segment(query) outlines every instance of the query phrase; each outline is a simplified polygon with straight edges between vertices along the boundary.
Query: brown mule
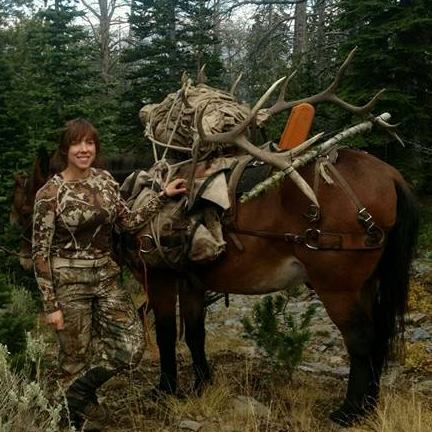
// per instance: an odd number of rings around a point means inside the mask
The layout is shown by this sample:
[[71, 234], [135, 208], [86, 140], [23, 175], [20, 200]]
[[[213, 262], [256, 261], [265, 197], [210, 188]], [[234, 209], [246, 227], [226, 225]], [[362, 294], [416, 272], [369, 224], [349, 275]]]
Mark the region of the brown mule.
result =
[[[212, 264], [194, 267], [191, 282], [180, 289], [180, 305], [185, 322], [185, 337], [192, 354], [197, 389], [210, 380], [210, 372], [205, 353], [205, 325], [204, 290], [236, 294], [263, 294], [285, 289], [302, 281], [314, 289], [322, 301], [330, 317], [340, 330], [350, 357], [350, 372], [346, 397], [341, 407], [330, 415], [336, 423], [348, 426], [377, 405], [381, 373], [403, 329], [403, 319], [407, 304], [409, 269], [416, 241], [418, 222], [417, 206], [405, 181], [394, 168], [366, 153], [352, 150], [341, 150], [335, 165], [358, 199], [372, 216], [375, 224], [383, 230], [384, 237], [369, 244], [364, 227], [358, 220], [359, 210], [346, 190], [337, 183], [331, 185], [321, 182], [317, 195], [321, 209], [320, 221], [311, 223], [309, 201], [293, 182], [286, 180], [282, 185], [251, 201], [239, 205], [236, 227], [226, 227], [226, 231], [234, 231], [243, 248], [239, 248], [227, 237], [228, 244], [225, 256]], [[161, 374], [159, 386], [160, 391], [174, 393], [177, 387], [175, 350], [176, 334], [175, 308], [178, 277], [184, 276], [151, 268], [149, 282], [151, 303], [156, 317], [157, 340], [161, 356]], [[314, 166], [310, 165], [298, 170], [310, 185], [314, 183]], [[304, 233], [311, 227], [322, 236], [306, 239]]]

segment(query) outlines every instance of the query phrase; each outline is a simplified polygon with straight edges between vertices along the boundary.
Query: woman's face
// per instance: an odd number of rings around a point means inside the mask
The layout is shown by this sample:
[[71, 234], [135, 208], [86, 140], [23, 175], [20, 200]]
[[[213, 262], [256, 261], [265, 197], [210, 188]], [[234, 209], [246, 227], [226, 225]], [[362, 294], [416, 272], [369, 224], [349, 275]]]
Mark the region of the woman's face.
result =
[[96, 145], [93, 139], [88, 137], [84, 137], [78, 141], [73, 141], [68, 150], [68, 168], [77, 169], [81, 171], [85, 171], [90, 168], [96, 157]]

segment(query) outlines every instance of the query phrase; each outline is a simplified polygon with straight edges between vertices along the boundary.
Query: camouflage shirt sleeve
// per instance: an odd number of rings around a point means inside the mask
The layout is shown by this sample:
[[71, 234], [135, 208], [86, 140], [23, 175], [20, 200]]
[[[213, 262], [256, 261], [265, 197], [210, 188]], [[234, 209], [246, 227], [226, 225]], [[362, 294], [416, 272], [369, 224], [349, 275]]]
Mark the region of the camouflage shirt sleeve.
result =
[[39, 190], [36, 196], [34, 207], [33, 218], [32, 252], [35, 274], [38, 286], [42, 294], [44, 307], [45, 312], [50, 313], [59, 309], [59, 305], [56, 300], [51, 270], [50, 259], [50, 252], [55, 229], [55, 221], [57, 194], [58, 187], [50, 181], [43, 188]]
[[119, 184], [109, 175], [110, 179], [115, 189], [116, 196], [115, 200], [116, 222], [120, 229], [127, 231], [134, 231], [139, 229], [146, 225], [161, 209], [165, 203], [165, 197], [160, 198], [158, 193], [154, 191], [154, 196], [147, 202], [146, 206], [132, 210], [127, 205], [125, 201], [121, 198]]

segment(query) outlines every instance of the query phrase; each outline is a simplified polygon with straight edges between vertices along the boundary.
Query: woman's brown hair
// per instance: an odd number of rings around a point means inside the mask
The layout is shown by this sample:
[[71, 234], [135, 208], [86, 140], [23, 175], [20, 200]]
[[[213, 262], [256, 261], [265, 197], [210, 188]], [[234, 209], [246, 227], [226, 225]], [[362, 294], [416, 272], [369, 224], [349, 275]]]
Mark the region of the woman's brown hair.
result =
[[96, 159], [100, 154], [100, 143], [98, 131], [90, 122], [82, 118], [77, 118], [66, 122], [62, 132], [58, 149], [58, 155], [66, 167], [67, 163], [67, 160], [69, 148], [73, 143], [81, 141], [84, 137], [94, 141], [96, 150]]

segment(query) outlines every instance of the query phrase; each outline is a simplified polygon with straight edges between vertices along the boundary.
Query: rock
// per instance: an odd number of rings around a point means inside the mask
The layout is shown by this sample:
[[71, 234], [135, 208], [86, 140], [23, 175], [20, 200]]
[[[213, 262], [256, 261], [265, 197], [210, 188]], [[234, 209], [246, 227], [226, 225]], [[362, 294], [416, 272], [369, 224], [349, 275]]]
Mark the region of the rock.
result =
[[188, 430], [195, 432], [199, 431], [202, 428], [203, 424], [192, 420], [183, 420], [179, 423], [178, 427], [181, 429]]
[[318, 373], [336, 377], [339, 378], [346, 378], [349, 374], [349, 367], [343, 366], [338, 367], [334, 368], [318, 363], [305, 363], [299, 367], [299, 369], [306, 372]]
[[244, 396], [238, 396], [232, 400], [232, 408], [235, 412], [235, 413], [241, 417], [250, 417], [252, 416], [257, 417], [268, 417], [270, 414], [270, 410], [264, 405], [252, 397]]
[[422, 328], [415, 328], [410, 338], [412, 341], [416, 341], [425, 340], [431, 339], [431, 335], [427, 331]]
[[430, 260], [418, 259], [417, 259], [413, 261], [412, 266], [412, 272], [415, 276], [425, 278], [423, 279], [427, 279], [432, 275], [431, 268], [431, 264]]
[[323, 337], [327, 337], [331, 335], [336, 331], [333, 327], [332, 325], [322, 323], [318, 323], [310, 326], [309, 330], [310, 330], [312, 334]]
[[342, 357], [338, 356], [330, 356], [328, 360], [330, 364], [334, 365], [337, 364], [342, 364], [344, 363], [344, 359]]

